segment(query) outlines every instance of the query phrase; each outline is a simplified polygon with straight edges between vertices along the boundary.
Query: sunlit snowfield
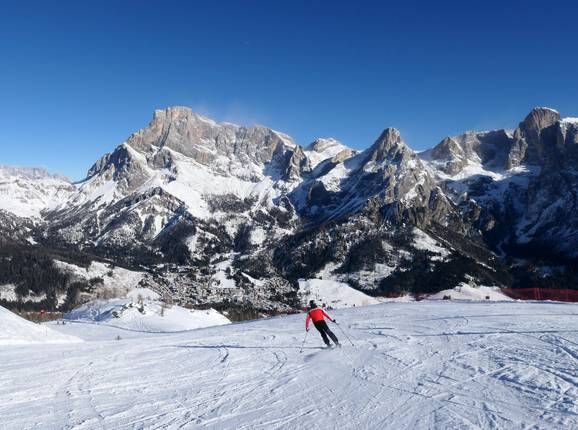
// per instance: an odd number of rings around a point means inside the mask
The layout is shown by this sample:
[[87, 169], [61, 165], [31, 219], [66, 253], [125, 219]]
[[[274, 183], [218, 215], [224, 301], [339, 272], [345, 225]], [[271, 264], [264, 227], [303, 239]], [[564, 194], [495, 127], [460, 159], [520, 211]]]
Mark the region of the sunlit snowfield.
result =
[[475, 303], [441, 302], [393, 303], [334, 312], [337, 319], [356, 344], [353, 348], [335, 325], [331, 325], [346, 346], [341, 350], [322, 350], [320, 337], [312, 330], [303, 353], [298, 352], [304, 335], [304, 316], [300, 315], [171, 334], [146, 334], [84, 324], [71, 324], [52, 327], [87, 340], [80, 344], [13, 346], [0, 346], [0, 416], [2, 429], [180, 429], [455, 429], [530, 428], [563, 429], [578, 428], [578, 352], [577, 305], [550, 303]]

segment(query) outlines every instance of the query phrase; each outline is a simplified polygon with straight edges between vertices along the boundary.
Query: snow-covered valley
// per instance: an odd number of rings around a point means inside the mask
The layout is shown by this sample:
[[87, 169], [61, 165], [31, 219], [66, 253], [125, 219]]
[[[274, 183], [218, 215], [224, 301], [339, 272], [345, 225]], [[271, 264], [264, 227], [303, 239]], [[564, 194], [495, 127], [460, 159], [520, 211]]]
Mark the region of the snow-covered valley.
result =
[[578, 427], [578, 330], [574, 329], [578, 308], [575, 304], [524, 302], [494, 302], [425, 301], [404, 303], [396, 302], [331, 312], [356, 345], [348, 344], [338, 326], [330, 325], [345, 346], [340, 350], [324, 350], [316, 330], [310, 332], [302, 354], [300, 348], [304, 333], [304, 314], [175, 333], [144, 333], [97, 325], [50, 323], [50, 328], [85, 340], [79, 343], [3, 346], [0, 350], [0, 413], [3, 429], [330, 429], [494, 429], [569, 429]]

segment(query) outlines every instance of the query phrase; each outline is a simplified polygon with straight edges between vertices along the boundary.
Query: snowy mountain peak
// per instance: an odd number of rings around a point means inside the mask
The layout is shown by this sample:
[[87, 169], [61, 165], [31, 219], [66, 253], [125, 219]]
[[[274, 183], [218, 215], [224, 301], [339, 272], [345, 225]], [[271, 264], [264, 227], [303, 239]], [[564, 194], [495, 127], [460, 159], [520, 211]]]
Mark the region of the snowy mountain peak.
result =
[[529, 137], [533, 137], [533, 134], [537, 133], [541, 130], [554, 124], [560, 120], [560, 115], [558, 111], [550, 108], [540, 107], [536, 107], [530, 112], [522, 122], [519, 127], [526, 135], [530, 134]]
[[305, 148], [305, 152], [310, 161], [312, 168], [316, 167], [320, 163], [326, 160], [335, 158], [339, 154], [343, 155], [347, 152], [349, 156], [354, 153], [346, 146], [339, 141], [333, 138], [318, 138]]
[[0, 208], [20, 217], [39, 218], [42, 211], [54, 209], [65, 203], [75, 189], [68, 179], [60, 175], [50, 173], [40, 168], [29, 168], [5, 166], [0, 166]]
[[172, 121], [172, 122], [179, 121], [191, 121], [202, 122], [215, 126], [218, 124], [216, 122], [204, 116], [197, 113], [193, 112], [191, 108], [183, 106], [173, 106], [163, 109], [155, 109], [153, 117], [151, 123], [159, 122]]
[[[470, 168], [472, 174], [481, 172], [485, 168], [497, 170], [506, 170], [508, 161], [513, 143], [512, 138], [506, 130], [494, 130], [481, 132], [470, 131], [458, 136], [446, 137], [437, 145], [433, 148], [420, 154], [421, 158], [445, 173], [452, 176], [463, 173], [465, 168]], [[471, 167], [475, 167], [472, 171]]]
[[191, 109], [182, 107], [174, 107], [163, 110], [157, 110], [152, 120], [147, 127], [131, 135], [126, 143], [136, 150], [144, 154], [149, 154], [157, 152], [163, 149], [168, 149], [207, 166], [216, 162], [221, 158], [225, 157], [230, 159], [234, 158], [243, 163], [259, 164], [270, 163], [279, 146], [283, 150], [293, 149], [296, 145], [290, 137], [263, 126], [255, 125], [250, 127], [246, 127], [228, 123], [219, 124], [209, 119], [195, 113]]
[[560, 120], [562, 121], [559, 121], [563, 124], [578, 124], [578, 118], [571, 117], [567, 117]]
[[55, 179], [66, 182], [70, 182], [70, 180], [64, 176], [56, 173], [52, 173], [43, 168], [35, 167], [26, 167], [12, 166], [0, 165], [0, 177], [18, 177], [32, 180], [51, 179]]
[[446, 137], [437, 145], [429, 151], [431, 158], [436, 160], [441, 159], [461, 158], [465, 155], [465, 151], [454, 138], [450, 137]]
[[339, 151], [347, 147], [340, 142], [336, 139], [332, 138], [317, 138], [305, 149], [308, 151], [314, 151], [320, 153], [327, 151], [328, 149], [338, 147]]
[[559, 111], [553, 108], [548, 107], [544, 106], [537, 106], [532, 109], [532, 112], [536, 111], [539, 112], [550, 112], [553, 114], [558, 114], [559, 116]]
[[519, 125], [514, 134], [514, 138], [516, 141], [516, 162], [519, 164], [522, 160], [530, 164], [537, 165], [542, 164], [547, 157], [545, 153], [549, 150], [545, 144], [545, 140], [550, 140], [550, 137], [546, 136], [549, 132], [548, 130], [560, 121], [560, 115], [558, 111], [548, 108], [538, 107], [533, 109]]
[[414, 153], [404, 142], [399, 131], [394, 128], [386, 128], [372, 146], [366, 151], [368, 155], [368, 161], [379, 163], [387, 160], [392, 161], [396, 160], [400, 157], [407, 153]]

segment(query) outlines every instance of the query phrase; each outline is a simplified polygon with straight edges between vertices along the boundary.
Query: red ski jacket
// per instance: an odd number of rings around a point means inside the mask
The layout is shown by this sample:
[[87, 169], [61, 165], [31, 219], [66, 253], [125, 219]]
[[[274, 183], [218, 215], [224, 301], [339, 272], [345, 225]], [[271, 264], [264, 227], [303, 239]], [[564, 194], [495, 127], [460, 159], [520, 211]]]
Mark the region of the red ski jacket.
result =
[[334, 321], [331, 317], [320, 308], [315, 308], [311, 310], [308, 313], [306, 321], [306, 329], [310, 328], [309, 327], [310, 321], [311, 319], [314, 323], [317, 322], [324, 320], [324, 317], [327, 317], [330, 321]]

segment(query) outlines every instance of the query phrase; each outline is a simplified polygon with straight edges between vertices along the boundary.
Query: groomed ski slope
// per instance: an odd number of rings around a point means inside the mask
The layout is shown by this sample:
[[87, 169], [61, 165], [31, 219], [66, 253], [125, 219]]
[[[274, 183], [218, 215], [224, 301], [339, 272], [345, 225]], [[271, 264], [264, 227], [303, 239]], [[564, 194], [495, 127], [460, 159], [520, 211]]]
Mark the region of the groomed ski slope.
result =
[[[313, 330], [301, 355], [299, 349], [303, 336], [304, 315], [297, 315], [170, 334], [142, 334], [103, 327], [74, 324], [53, 327], [88, 340], [78, 344], [0, 347], [0, 415], [3, 429], [439, 429], [578, 429], [578, 306], [573, 304], [513, 302], [472, 303], [439, 301], [430, 302], [389, 303], [367, 307], [334, 311], [335, 316], [357, 344], [353, 347], [345, 341], [343, 350], [321, 350], [321, 340]], [[122, 340], [101, 340], [121, 334]], [[343, 334], [332, 324], [339, 338]]]

